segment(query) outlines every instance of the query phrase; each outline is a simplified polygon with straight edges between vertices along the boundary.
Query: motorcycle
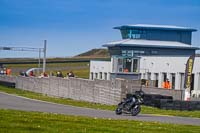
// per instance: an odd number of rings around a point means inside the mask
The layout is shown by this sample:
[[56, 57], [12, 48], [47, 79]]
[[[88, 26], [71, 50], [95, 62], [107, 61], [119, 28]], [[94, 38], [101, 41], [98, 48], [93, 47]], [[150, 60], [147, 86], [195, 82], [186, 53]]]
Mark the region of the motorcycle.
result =
[[131, 114], [133, 115], [131, 116], [135, 116], [139, 114], [141, 110], [141, 105], [144, 101], [143, 102], [144, 93], [141, 89], [140, 91], [136, 91], [135, 94], [130, 94], [126, 96], [127, 97], [123, 99], [123, 101], [118, 104], [116, 109], [115, 112], [117, 115], [121, 115], [122, 113]]

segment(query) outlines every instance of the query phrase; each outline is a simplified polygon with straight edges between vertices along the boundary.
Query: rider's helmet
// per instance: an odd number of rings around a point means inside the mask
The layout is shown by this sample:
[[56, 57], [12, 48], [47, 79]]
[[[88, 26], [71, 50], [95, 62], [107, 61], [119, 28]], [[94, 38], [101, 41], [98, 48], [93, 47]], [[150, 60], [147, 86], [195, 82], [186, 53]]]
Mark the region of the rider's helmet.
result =
[[142, 98], [144, 97], [144, 92], [140, 90], [141, 91], [137, 91], [136, 90], [135, 95]]

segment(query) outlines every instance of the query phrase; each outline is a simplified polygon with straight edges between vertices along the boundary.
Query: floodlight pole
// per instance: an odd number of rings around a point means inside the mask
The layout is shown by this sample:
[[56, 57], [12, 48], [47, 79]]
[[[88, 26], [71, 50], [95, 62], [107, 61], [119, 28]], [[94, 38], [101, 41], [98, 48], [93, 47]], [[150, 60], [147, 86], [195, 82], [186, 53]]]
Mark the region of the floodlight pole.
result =
[[41, 60], [40, 62], [41, 56], [41, 48], [39, 48], [39, 55], [38, 64], [38, 68], [40, 68], [40, 66]]
[[39, 52], [39, 55], [38, 64], [39, 62], [38, 66], [40, 69], [40, 65], [41, 61], [40, 63], [41, 56], [41, 52], [43, 52], [44, 57], [43, 55], [43, 72], [47, 71], [46, 70], [46, 54], [47, 40], [44, 40], [44, 48], [36, 48], [22, 47], [4, 47], [0, 46], [0, 50], [4, 50], [19, 51], [28, 51], [35, 52]]
[[43, 53], [44, 54], [43, 61], [43, 74], [46, 70], [46, 50], [47, 40], [44, 40], [44, 44]]

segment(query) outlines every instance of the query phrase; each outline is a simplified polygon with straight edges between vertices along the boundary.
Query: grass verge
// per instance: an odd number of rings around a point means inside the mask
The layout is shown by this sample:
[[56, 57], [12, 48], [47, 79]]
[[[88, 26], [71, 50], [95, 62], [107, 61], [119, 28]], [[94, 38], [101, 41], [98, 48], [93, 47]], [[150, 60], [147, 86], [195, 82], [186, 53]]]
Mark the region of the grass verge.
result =
[[[89, 77], [89, 62], [68, 62], [64, 63], [47, 63], [45, 67], [49, 69], [46, 71], [48, 74], [52, 73], [57, 74], [55, 73], [59, 70], [56, 69], [60, 69], [60, 70], [63, 74], [64, 77], [66, 77], [67, 73], [70, 73], [68, 72], [73, 71], [76, 76], [80, 78], [83, 78], [88, 79]], [[12, 69], [19, 69], [18, 71], [12, 72], [12, 75], [19, 75], [19, 72], [23, 70], [26, 70], [30, 68], [37, 68], [38, 66], [38, 64], [37, 63], [33, 64], [28, 64], [24, 63], [26, 64], [8, 64], [4, 66]]]
[[15, 132], [15, 133], [22, 132], [47, 132], [47, 133], [51, 132], [55, 133], [59, 132], [75, 133], [73, 132], [80, 133], [132, 133], [130, 132], [139, 133], [143, 132], [154, 133], [161, 133], [159, 132], [166, 133], [172, 132], [181, 133], [199, 133], [200, 129], [200, 127], [198, 126], [188, 126], [184, 125], [170, 124], [154, 122], [146, 122], [130, 120], [120, 120], [104, 119], [87, 117], [77, 116], [71, 116], [56, 114], [48, 113], [30, 112], [11, 110], [0, 110], [0, 132], [12, 133]]
[[[5, 86], [0, 86], [0, 91], [12, 94], [16, 94], [17, 95], [40, 100], [52, 102], [61, 104], [77, 106], [82, 107], [92, 108], [97, 109], [110, 110], [114, 111], [116, 107], [116, 106], [105, 105], [92, 103], [88, 102], [72, 100], [73, 99], [61, 98], [57, 98], [51, 97], [38, 93], [36, 93], [28, 91], [12, 88], [4, 87]], [[164, 110], [152, 107], [142, 106], [142, 112], [140, 113], [147, 114], [165, 115], [175, 116], [192, 117], [200, 118], [200, 111], [186, 111]]]

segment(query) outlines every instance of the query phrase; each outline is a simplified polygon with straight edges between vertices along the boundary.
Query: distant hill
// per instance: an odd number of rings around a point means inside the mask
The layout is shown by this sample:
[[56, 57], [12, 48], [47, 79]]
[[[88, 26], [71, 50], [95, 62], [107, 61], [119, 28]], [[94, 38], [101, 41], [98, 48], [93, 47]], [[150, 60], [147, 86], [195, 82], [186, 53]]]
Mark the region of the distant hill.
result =
[[109, 58], [110, 57], [109, 53], [107, 49], [94, 49], [90, 50], [86, 52], [80, 54], [74, 57], [78, 57], [93, 58]]
[[[48, 56], [46, 62], [49, 63], [56, 63], [73, 62], [88, 62], [92, 59], [97, 59], [110, 60], [110, 56], [108, 50], [106, 49], [94, 49], [90, 50], [86, 52], [85, 52], [73, 57], [54, 57], [48, 58]], [[38, 63], [38, 58], [0, 58], [0, 65], [3, 64], [31, 64]], [[41, 63], [43, 62], [43, 58], [41, 56]]]

